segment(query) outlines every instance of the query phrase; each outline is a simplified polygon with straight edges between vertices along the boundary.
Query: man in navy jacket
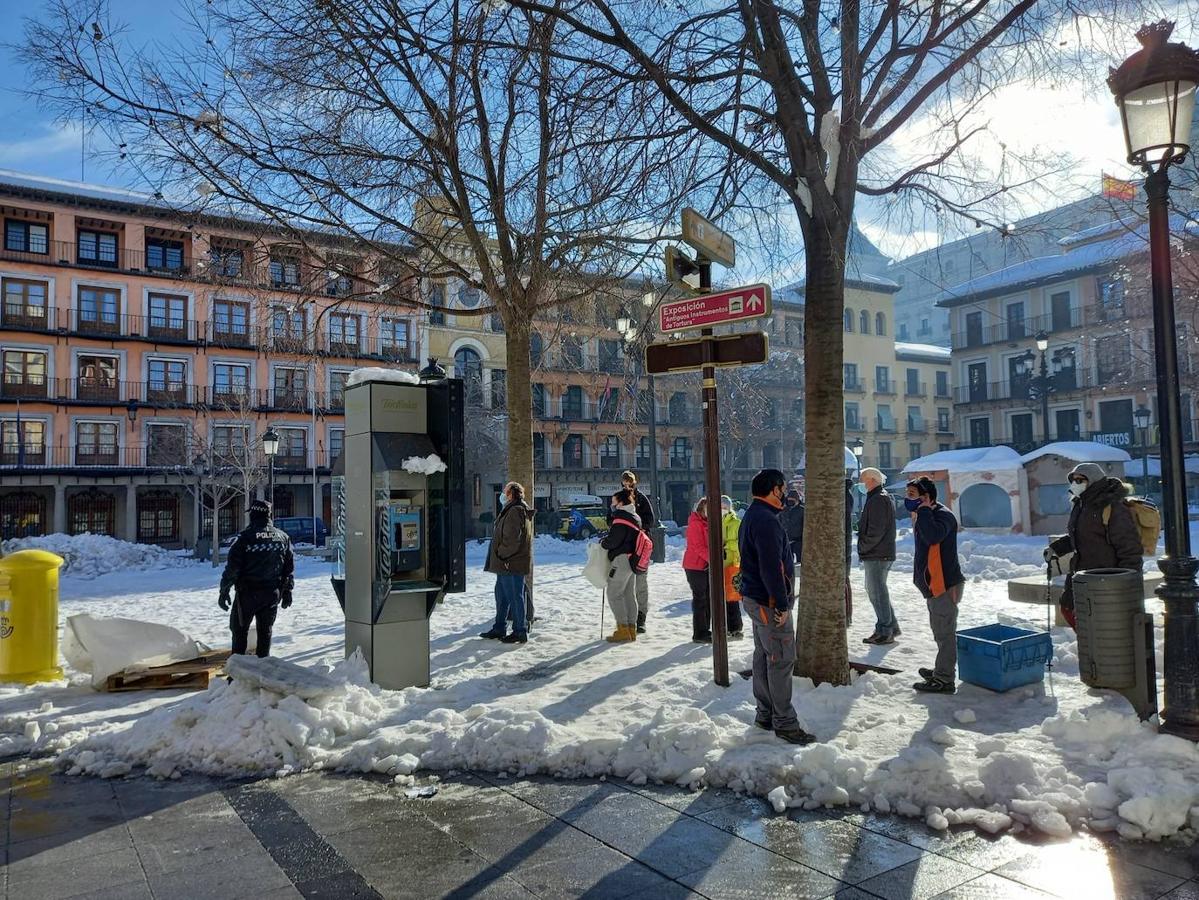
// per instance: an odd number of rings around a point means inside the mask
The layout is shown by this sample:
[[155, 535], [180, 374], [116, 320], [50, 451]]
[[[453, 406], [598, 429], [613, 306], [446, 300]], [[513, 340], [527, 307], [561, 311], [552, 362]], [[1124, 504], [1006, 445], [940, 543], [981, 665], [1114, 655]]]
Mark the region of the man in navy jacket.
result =
[[751, 484], [753, 500], [741, 524], [738, 541], [741, 558], [740, 589], [744, 609], [753, 624], [754, 645], [753, 664], [753, 691], [756, 702], [755, 725], [793, 744], [808, 744], [815, 738], [801, 728], [792, 701], [792, 672], [796, 656], [795, 635], [790, 619], [794, 587], [794, 559], [779, 517], [785, 495], [785, 477], [780, 470], [768, 469], [756, 474]]
[[929, 478], [924, 477], [908, 482], [904, 506], [912, 513], [915, 548], [913, 571], [913, 581], [925, 598], [937, 651], [934, 668], [921, 668], [917, 671], [923, 680], [913, 685], [916, 690], [928, 693], [955, 693], [957, 660], [956, 626], [965, 580], [958, 562], [957, 544], [958, 522], [952, 513], [937, 501], [937, 488]]

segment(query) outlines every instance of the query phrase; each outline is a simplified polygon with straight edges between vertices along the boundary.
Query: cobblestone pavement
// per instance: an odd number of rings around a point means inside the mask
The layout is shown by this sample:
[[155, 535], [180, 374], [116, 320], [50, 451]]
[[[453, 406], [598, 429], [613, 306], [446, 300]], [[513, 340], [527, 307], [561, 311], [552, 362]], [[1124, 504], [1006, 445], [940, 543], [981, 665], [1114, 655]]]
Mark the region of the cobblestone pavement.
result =
[[383, 779], [316, 774], [253, 782], [188, 778], [168, 783], [144, 778], [104, 781], [65, 777], [43, 762], [15, 762], [0, 765], [5, 794], [2, 888], [12, 900], [51, 898], [377, 898], [686, 898], [959, 898], [963, 900], [1046, 898], [1199, 900], [1199, 847], [1132, 844], [1081, 835], [1063, 843], [984, 837], [969, 830], [938, 834], [910, 821], [843, 811], [773, 813], [764, 802], [723, 791], [696, 793], [599, 781], [513, 780], [470, 774], [446, 778], [432, 799], [412, 799]]

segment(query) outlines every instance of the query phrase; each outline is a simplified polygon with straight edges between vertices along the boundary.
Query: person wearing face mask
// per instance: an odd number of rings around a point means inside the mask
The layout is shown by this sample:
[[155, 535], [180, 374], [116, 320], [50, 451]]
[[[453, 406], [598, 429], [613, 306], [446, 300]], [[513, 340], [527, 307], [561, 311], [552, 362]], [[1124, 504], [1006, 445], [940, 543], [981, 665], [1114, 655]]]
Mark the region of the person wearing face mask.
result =
[[[532, 567], [533, 510], [524, 502], [524, 487], [517, 482], [509, 482], [504, 489], [505, 504], [495, 522], [485, 570], [496, 574], [495, 596], [496, 614], [495, 622], [490, 630], [481, 634], [482, 638], [500, 640], [504, 643], [527, 643], [528, 627], [526, 616], [525, 581]], [[513, 633], [507, 634], [507, 623], [510, 618], [513, 624]]]
[[1096, 463], [1083, 463], [1073, 468], [1068, 477], [1072, 505], [1066, 535], [1051, 543], [1044, 553], [1046, 563], [1074, 551], [1060, 604], [1063, 616], [1073, 629], [1076, 625], [1074, 609], [1073, 574], [1082, 571], [1101, 568], [1120, 568], [1142, 571], [1143, 551], [1138, 527], [1124, 501], [1131, 493], [1131, 488], [1119, 479], [1110, 476]]
[[743, 608], [753, 624], [753, 692], [756, 703], [755, 726], [764, 730], [773, 730], [776, 736], [792, 744], [809, 744], [815, 738], [802, 729], [792, 702], [792, 671], [796, 655], [795, 632], [790, 622], [794, 588], [794, 560], [786, 534], [779, 519], [785, 493], [785, 477], [780, 470], [766, 469], [755, 475], [751, 483], [753, 500], [741, 523], [738, 537], [741, 568], [740, 586]]
[[937, 487], [928, 477], [923, 477], [908, 482], [904, 506], [912, 515], [915, 546], [913, 581], [926, 599], [931, 629], [938, 649], [934, 668], [921, 668], [917, 671], [923, 680], [912, 685], [915, 690], [928, 693], [955, 693], [957, 660], [956, 629], [958, 610], [965, 583], [958, 561], [957, 541], [958, 523], [952, 512], [937, 502]]

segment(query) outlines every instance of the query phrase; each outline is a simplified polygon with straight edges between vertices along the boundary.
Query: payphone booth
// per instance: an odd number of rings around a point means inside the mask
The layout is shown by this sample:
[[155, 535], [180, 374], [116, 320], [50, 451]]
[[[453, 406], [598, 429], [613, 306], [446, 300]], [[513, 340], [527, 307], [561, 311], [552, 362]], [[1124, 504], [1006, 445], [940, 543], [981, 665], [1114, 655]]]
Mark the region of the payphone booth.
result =
[[[359, 648], [369, 663], [371, 681], [389, 690], [430, 684], [429, 617], [445, 594], [465, 591], [465, 508], [463, 434], [463, 389], [461, 380], [442, 379], [414, 384], [366, 380], [345, 390], [344, 496], [345, 646], [347, 657]], [[447, 466], [443, 472], [428, 472], [427, 459], [434, 454]]]

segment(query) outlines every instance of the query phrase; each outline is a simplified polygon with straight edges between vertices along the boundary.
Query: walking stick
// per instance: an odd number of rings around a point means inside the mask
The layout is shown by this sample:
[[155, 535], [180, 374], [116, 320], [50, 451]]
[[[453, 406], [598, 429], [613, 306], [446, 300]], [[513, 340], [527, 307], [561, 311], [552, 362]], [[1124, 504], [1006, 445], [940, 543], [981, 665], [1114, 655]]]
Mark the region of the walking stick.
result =
[[601, 628], [600, 639], [602, 640], [604, 636], [604, 610], [606, 603], [606, 588], [603, 588], [601, 592]]

